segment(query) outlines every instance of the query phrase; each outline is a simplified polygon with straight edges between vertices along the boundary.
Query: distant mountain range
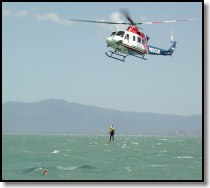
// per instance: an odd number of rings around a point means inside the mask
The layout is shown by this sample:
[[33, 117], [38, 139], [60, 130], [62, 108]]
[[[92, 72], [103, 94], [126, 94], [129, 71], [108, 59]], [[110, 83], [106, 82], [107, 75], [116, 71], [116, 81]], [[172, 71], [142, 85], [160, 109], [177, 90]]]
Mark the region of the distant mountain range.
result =
[[107, 134], [109, 125], [113, 123], [116, 130], [116, 134], [155, 135], [201, 135], [202, 131], [202, 119], [201, 115], [184, 116], [174, 115], [168, 115], [152, 113], [144, 113], [121, 111], [102, 108], [75, 103], [70, 103], [63, 100], [50, 99], [37, 102], [26, 103], [20, 102], [7, 102], [2, 104], [3, 116], [3, 128], [2, 126], [3, 133], [55, 133], [78, 134]]

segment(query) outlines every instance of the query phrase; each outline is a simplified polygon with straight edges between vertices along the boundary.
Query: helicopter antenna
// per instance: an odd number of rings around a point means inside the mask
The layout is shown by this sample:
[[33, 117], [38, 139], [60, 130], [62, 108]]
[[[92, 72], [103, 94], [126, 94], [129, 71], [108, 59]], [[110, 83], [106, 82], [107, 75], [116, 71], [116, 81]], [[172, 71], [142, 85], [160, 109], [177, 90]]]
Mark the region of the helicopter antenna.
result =
[[120, 30], [116, 25], [117, 31], [118, 32]]

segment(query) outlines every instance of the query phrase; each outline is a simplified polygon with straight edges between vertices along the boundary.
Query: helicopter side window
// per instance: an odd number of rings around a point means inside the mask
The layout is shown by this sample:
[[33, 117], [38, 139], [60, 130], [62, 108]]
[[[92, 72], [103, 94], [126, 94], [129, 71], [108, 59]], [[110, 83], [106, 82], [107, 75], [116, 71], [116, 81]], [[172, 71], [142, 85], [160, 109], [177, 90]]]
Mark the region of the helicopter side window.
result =
[[141, 43], [141, 38], [138, 37], [138, 43]]
[[144, 45], [145, 44], [145, 40], [142, 39], [142, 44]]
[[111, 36], [113, 36], [117, 33], [115, 32], [113, 32], [112, 31]]
[[127, 40], [129, 40], [129, 35], [127, 33], [125, 36], [126, 41]]
[[118, 31], [116, 35], [119, 36], [121, 36], [123, 39], [123, 37], [125, 33], [124, 31]]

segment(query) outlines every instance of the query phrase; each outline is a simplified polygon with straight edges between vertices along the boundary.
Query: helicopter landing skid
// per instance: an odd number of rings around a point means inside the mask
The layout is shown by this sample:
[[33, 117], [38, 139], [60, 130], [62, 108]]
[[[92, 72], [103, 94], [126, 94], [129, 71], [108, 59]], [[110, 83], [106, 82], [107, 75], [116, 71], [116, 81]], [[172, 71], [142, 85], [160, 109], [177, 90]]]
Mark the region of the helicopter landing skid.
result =
[[[107, 54], [107, 52], [105, 52], [106, 55], [111, 58], [121, 61], [125, 62], [125, 59], [128, 55], [125, 56], [120, 54], [116, 53], [116, 49], [115, 51], [110, 51], [111, 53], [111, 55]], [[118, 56], [122, 56], [124, 58], [122, 59], [115, 57], [111, 56], [114, 54]]]
[[130, 55], [144, 60], [149, 60], [147, 59], [143, 56], [132, 55]]

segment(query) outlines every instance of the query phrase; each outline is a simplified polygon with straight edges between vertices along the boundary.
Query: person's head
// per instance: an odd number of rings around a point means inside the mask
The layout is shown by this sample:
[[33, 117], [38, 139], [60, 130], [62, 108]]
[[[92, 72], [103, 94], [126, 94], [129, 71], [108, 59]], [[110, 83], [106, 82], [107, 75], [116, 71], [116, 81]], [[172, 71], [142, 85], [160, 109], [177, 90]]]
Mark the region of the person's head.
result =
[[48, 174], [48, 170], [44, 170], [43, 174], [46, 175]]

